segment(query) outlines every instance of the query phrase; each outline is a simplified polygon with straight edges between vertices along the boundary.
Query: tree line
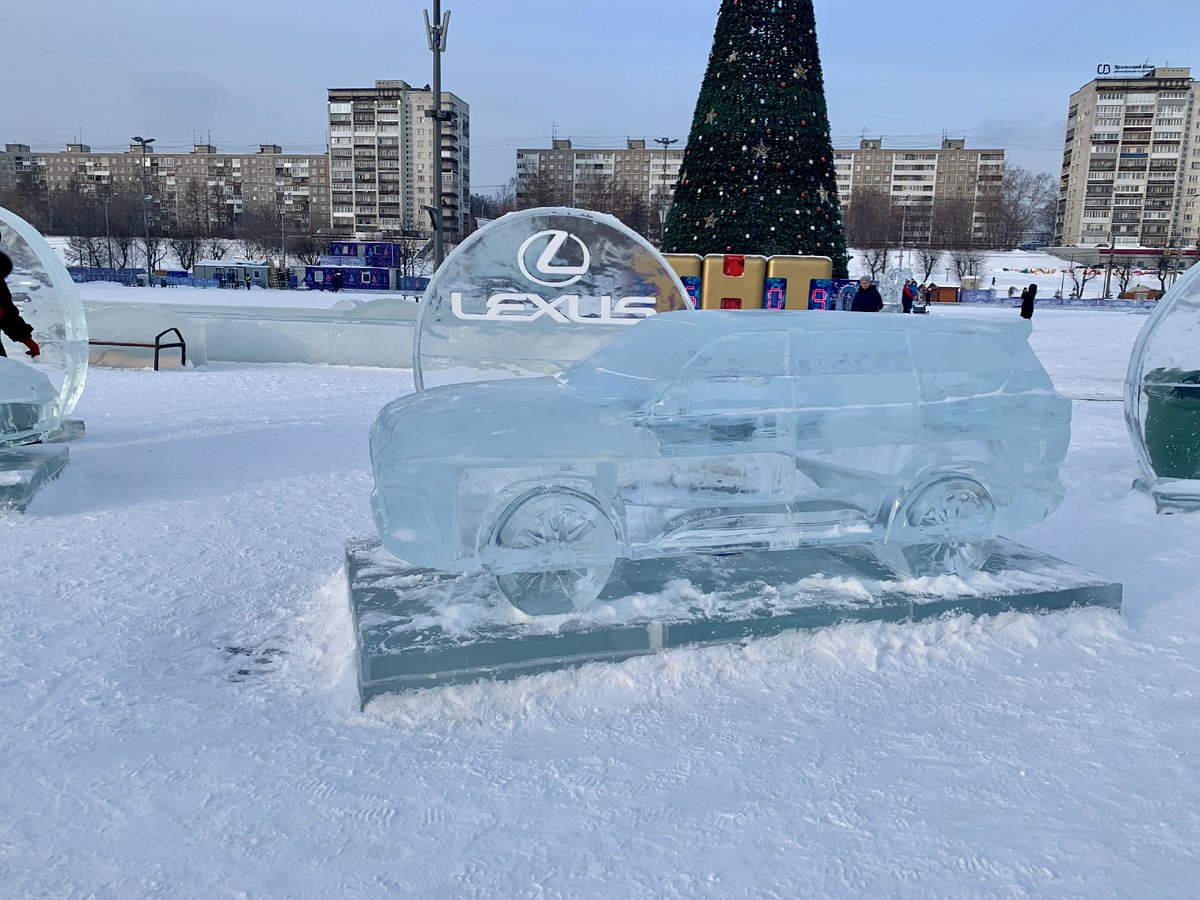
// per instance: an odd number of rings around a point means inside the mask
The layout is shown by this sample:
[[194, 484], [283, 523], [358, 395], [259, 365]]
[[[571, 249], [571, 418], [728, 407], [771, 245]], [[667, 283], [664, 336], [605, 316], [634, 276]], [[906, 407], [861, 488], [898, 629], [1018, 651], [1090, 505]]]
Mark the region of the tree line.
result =
[[30, 178], [21, 178], [15, 186], [0, 192], [0, 204], [26, 219], [42, 233], [68, 236], [68, 262], [82, 266], [117, 268], [143, 267], [149, 258], [152, 268], [159, 269], [169, 253], [174, 255], [182, 268], [190, 270], [203, 259], [219, 260], [234, 255], [251, 259], [282, 255], [285, 247], [289, 258], [311, 265], [325, 252], [327, 237], [319, 234], [326, 224], [313, 222], [307, 210], [281, 212], [279, 207], [251, 206], [236, 214], [230, 196], [198, 179], [191, 179], [167, 193], [152, 185], [149, 195], [134, 184], [85, 185], [76, 180], [54, 190]]
[[886, 272], [893, 253], [902, 249], [914, 249], [917, 266], [926, 282], [944, 259], [956, 279], [980, 274], [986, 250], [1013, 249], [1027, 234], [1053, 232], [1056, 207], [1056, 183], [1050, 174], [1035, 173], [1018, 166], [1010, 166], [997, 184], [985, 189], [972, 199], [952, 198], [901, 203], [884, 191], [856, 190], [844, 213], [848, 245], [860, 250], [872, 279]]

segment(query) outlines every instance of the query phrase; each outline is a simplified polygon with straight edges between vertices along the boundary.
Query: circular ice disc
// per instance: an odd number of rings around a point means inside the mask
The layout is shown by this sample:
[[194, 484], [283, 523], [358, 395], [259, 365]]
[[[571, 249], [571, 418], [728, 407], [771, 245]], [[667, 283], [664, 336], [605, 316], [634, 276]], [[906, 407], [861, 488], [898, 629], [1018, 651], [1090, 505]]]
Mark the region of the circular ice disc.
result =
[[508, 214], [474, 233], [448, 256], [425, 290], [417, 325], [414, 350], [414, 372], [417, 389], [444, 384], [554, 373], [594, 350], [615, 334], [657, 313], [692, 310], [680, 279], [652, 245], [612, 216], [576, 209], [534, 209]]
[[1152, 484], [1159, 478], [1200, 479], [1200, 265], [1194, 265], [1162, 297], [1141, 330], [1134, 345], [1125, 384], [1125, 418], [1134, 449], [1144, 474]]
[[51, 432], [61, 418], [72, 412], [83, 390], [88, 360], [86, 321], [79, 293], [62, 261], [38, 231], [26, 221], [7, 209], [0, 208], [0, 247], [13, 261], [13, 272], [5, 279], [19, 314], [33, 329], [33, 337], [40, 347], [41, 355], [34, 360], [27, 356], [23, 345], [7, 342], [5, 349], [10, 357], [24, 362], [45, 374], [57, 391], [55, 414], [41, 433]]

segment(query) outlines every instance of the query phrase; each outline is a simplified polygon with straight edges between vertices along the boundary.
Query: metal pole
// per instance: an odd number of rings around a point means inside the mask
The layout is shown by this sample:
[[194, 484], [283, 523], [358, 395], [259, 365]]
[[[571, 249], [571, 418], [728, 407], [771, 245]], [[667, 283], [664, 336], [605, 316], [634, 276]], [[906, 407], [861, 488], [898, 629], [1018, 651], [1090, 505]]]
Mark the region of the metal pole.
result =
[[288, 278], [287, 265], [286, 233], [284, 208], [281, 204], [280, 211], [281, 239], [282, 253], [282, 288], [286, 289], [290, 286]]
[[1111, 296], [1110, 289], [1111, 279], [1113, 264], [1113, 256], [1115, 249], [1115, 239], [1114, 234], [1110, 231], [1110, 249], [1103, 296], [1106, 299]]
[[150, 241], [149, 217], [148, 213], [149, 189], [147, 165], [148, 161], [147, 152], [148, 145], [154, 142], [154, 138], [145, 139], [139, 136], [131, 138], [142, 147], [143, 212], [145, 235], [145, 247], [147, 263], [147, 287], [153, 287], [152, 270], [152, 257]]
[[434, 218], [434, 256], [435, 268], [440, 267], [444, 258], [444, 218], [443, 214], [441, 125], [443, 118], [441, 90], [441, 53], [445, 51], [450, 11], [445, 12], [444, 18], [441, 11], [441, 0], [434, 0], [432, 25], [428, 9], [424, 12], [429, 48], [433, 55], [433, 79], [432, 83], [433, 105], [431, 112], [433, 123], [434, 166], [433, 175], [433, 197], [436, 214]]
[[[672, 144], [679, 142], [679, 139], [664, 137], [654, 139], [654, 142], [662, 145], [664, 153], [663, 162], [664, 171], [667, 163], [666, 153]], [[669, 207], [660, 207], [660, 226], [659, 243], [660, 249], [665, 238], [665, 226], [666, 216], [669, 211]]]
[[111, 196], [107, 196], [104, 200], [106, 239], [108, 269], [112, 269], [112, 260], [111, 237], [109, 218], [109, 207], [111, 200]]

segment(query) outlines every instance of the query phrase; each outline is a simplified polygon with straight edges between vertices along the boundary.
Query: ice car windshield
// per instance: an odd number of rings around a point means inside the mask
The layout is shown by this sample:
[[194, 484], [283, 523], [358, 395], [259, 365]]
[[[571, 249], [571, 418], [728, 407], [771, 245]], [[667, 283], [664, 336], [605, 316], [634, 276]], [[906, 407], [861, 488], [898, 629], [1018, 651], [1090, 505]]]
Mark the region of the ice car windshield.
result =
[[660, 378], [664, 361], [676, 351], [684, 336], [689, 333], [685, 323], [669, 323], [670, 313], [653, 317], [628, 329], [559, 374], [558, 378], [575, 390], [592, 395], [615, 398], [623, 396], [639, 384]]

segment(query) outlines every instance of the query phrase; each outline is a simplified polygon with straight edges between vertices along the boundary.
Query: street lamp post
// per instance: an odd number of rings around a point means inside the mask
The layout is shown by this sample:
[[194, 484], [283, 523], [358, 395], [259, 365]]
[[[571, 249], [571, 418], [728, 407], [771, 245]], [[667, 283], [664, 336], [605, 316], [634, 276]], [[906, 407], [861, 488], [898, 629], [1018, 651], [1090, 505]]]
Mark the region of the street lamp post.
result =
[[282, 258], [281, 266], [282, 270], [281, 274], [282, 278], [281, 288], [286, 289], [290, 286], [288, 274], [287, 263], [286, 229], [285, 220], [285, 207], [282, 201], [279, 208], [280, 213], [281, 248]]
[[[661, 199], [659, 212], [660, 220], [660, 225], [659, 246], [661, 248], [665, 235], [665, 223], [670, 204], [661, 205]], [[677, 138], [662, 137], [653, 140], [654, 142], [660, 144], [664, 149], [663, 166], [664, 172], [667, 164], [666, 153], [672, 144], [679, 142]]]
[[152, 256], [150, 238], [148, 204], [150, 199], [148, 176], [148, 145], [154, 142], [155, 138], [143, 138], [139, 136], [135, 136], [131, 139], [142, 147], [143, 212], [145, 235], [145, 246], [147, 262], [147, 286], [153, 286], [152, 273]]
[[1110, 238], [1108, 260], [1108, 265], [1107, 269], [1103, 295], [1105, 299], [1110, 298], [1111, 294], [1110, 289], [1113, 264], [1113, 259], [1115, 248], [1115, 238], [1114, 233], [1110, 230]]
[[112, 270], [112, 257], [111, 236], [109, 214], [109, 207], [112, 197], [110, 193], [103, 198], [105, 219], [106, 243], [108, 268]]
[[441, 89], [441, 54], [445, 51], [450, 14], [448, 10], [443, 17], [441, 10], [441, 0], [434, 0], [432, 25], [429, 10], [423, 10], [429, 48], [433, 56], [433, 79], [432, 83], [433, 109], [427, 112], [433, 121], [434, 166], [433, 171], [433, 199], [437, 214], [434, 221], [434, 257], [435, 269], [440, 267], [444, 256], [444, 218], [443, 214], [441, 124], [443, 120]]

